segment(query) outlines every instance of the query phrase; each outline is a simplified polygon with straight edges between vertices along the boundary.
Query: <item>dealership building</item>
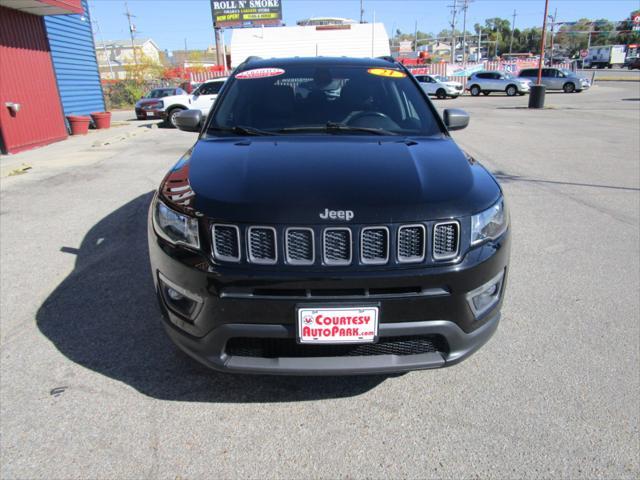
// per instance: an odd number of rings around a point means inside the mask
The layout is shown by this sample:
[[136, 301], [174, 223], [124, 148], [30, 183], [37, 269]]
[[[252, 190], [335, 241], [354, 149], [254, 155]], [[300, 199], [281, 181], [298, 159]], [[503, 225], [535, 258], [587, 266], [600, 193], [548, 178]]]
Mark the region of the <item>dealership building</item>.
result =
[[13, 153], [65, 139], [68, 133], [65, 117], [69, 115], [87, 115], [92, 112], [104, 111], [105, 107], [96, 58], [87, 0], [0, 0], [0, 148], [3, 153]]

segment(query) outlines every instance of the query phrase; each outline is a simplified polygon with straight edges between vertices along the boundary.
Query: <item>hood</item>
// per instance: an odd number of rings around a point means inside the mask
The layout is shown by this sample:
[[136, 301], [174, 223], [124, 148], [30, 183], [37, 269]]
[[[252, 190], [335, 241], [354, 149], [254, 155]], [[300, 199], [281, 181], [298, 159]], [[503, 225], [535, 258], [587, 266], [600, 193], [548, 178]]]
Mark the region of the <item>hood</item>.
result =
[[469, 215], [488, 207], [497, 200], [500, 191], [493, 177], [481, 166], [468, 158], [449, 137], [421, 139], [409, 141], [363, 136], [305, 136], [290, 137], [262, 137], [201, 139], [194, 147], [184, 163], [188, 165], [188, 182], [194, 194], [193, 206], [196, 211], [216, 220], [273, 224], [293, 224], [344, 223], [344, 220], [322, 220], [319, 215], [327, 210], [352, 211], [354, 216], [350, 223], [388, 223], [427, 220]]
[[460, 86], [462, 86], [462, 84], [461, 82], [453, 81], [447, 81], [445, 82], [441, 82], [442, 84], [455, 87]]

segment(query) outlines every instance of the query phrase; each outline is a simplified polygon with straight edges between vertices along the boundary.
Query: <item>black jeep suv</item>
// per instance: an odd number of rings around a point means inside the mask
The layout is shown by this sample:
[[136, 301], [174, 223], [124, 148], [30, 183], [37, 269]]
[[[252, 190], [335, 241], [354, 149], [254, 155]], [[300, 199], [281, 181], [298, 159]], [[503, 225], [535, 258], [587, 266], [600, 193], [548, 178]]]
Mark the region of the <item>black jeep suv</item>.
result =
[[443, 121], [411, 73], [391, 59], [297, 58], [246, 61], [231, 74], [206, 120], [198, 111], [184, 111], [177, 119], [178, 129], [200, 132], [196, 143], [167, 174], [150, 205], [148, 231], [150, 262], [168, 336], [185, 352], [212, 368], [235, 372], [308, 375], [386, 373], [447, 366], [465, 359], [489, 339], [498, 325], [508, 269], [510, 243], [509, 218], [500, 186], [488, 171], [456, 145], [447, 131], [466, 127], [469, 117], [461, 110], [444, 110]]

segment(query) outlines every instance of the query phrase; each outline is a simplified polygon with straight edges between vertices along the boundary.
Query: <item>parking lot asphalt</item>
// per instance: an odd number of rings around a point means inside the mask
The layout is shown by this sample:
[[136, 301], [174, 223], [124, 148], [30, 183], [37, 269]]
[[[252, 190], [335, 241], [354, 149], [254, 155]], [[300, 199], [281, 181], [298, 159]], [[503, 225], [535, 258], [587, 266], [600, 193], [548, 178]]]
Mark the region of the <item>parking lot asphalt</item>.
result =
[[34, 168], [24, 175], [2, 178], [0, 185], [0, 435], [0, 478], [379, 478], [383, 477], [514, 478], [638, 478], [640, 450], [640, 83], [606, 83], [580, 94], [548, 94], [545, 110], [527, 110], [527, 97], [492, 96], [436, 101], [437, 108], [462, 107], [472, 115], [468, 129], [453, 133], [459, 144], [494, 172], [504, 186], [512, 214], [513, 242], [510, 278], [500, 329], [487, 345], [468, 360], [452, 368], [388, 377], [304, 378], [237, 376], [209, 372], [175, 350], [161, 330], [147, 258], [146, 215], [152, 193], [168, 169], [195, 140], [194, 134], [158, 128], [122, 141], [101, 147], [70, 145], [73, 162], [60, 160], [66, 153], [45, 148], [14, 159], [41, 157]]

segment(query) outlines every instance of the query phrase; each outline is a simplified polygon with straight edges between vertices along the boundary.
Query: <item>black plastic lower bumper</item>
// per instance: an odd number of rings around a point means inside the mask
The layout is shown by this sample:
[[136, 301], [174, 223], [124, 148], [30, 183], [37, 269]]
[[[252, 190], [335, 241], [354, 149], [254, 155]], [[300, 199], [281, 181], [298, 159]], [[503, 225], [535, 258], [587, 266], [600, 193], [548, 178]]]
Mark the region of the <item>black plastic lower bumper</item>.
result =
[[380, 324], [379, 331], [380, 337], [393, 337], [427, 335], [442, 335], [445, 339], [449, 349], [445, 352], [438, 351], [412, 355], [379, 355], [344, 357], [299, 357], [265, 358], [230, 355], [226, 353], [225, 346], [229, 339], [237, 337], [266, 338], [288, 338], [295, 342], [295, 327], [288, 325], [229, 324], [219, 326], [203, 338], [187, 337], [170, 324], [165, 323], [168, 334], [175, 343], [189, 355], [209, 367], [218, 370], [242, 373], [296, 375], [342, 375], [394, 373], [451, 366], [465, 359], [487, 342], [497, 328], [501, 315], [497, 313], [476, 330], [466, 333], [452, 321], [433, 321]]

